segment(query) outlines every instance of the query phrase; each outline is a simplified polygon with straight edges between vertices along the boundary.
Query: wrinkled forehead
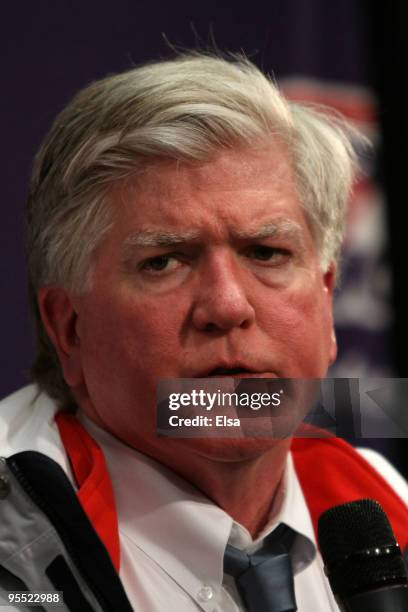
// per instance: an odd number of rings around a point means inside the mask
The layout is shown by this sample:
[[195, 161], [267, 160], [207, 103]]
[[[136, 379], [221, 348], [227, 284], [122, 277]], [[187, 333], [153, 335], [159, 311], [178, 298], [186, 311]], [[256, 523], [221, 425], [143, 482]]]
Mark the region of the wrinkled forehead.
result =
[[293, 176], [292, 166], [287, 152], [283, 146], [270, 146], [257, 149], [223, 151], [209, 161], [191, 163], [172, 160], [154, 160], [145, 165], [128, 180], [120, 185], [114, 197], [116, 222], [126, 234], [126, 243], [141, 246], [163, 246], [200, 239], [200, 233], [211, 226], [235, 238], [259, 238], [284, 235], [294, 239], [300, 244], [304, 239], [302, 235], [308, 231], [308, 223], [299, 199]]
[[[272, 239], [288, 244], [292, 244], [300, 253], [304, 252], [307, 246], [302, 226], [293, 220], [282, 217], [276, 217], [268, 221], [253, 223], [247, 228], [227, 226], [227, 240], [232, 243], [244, 243]], [[124, 253], [131, 252], [139, 247], [166, 248], [171, 248], [184, 245], [199, 245], [205, 243], [209, 236], [198, 229], [192, 229], [184, 231], [169, 230], [164, 226], [151, 227], [146, 225], [128, 234], [123, 243]]]
[[207, 160], [201, 161], [185, 161], [169, 159], [151, 159], [142, 164], [139, 171], [124, 185], [131, 190], [166, 194], [175, 191], [180, 191], [184, 188], [189, 190], [222, 191], [246, 189], [251, 185], [256, 185], [256, 189], [270, 189], [291, 185], [295, 190], [295, 182], [291, 159], [286, 146], [280, 143], [270, 143], [256, 148], [239, 148], [220, 151]]

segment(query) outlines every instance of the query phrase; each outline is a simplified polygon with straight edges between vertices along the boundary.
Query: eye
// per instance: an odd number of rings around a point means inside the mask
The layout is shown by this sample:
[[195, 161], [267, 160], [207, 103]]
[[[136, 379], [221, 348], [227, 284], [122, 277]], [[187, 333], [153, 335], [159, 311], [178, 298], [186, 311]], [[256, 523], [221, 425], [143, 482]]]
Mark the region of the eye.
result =
[[139, 269], [147, 274], [154, 276], [161, 276], [178, 270], [183, 264], [179, 256], [175, 253], [166, 253], [162, 255], [157, 255], [154, 257], [150, 257], [140, 264]]
[[169, 256], [162, 255], [151, 259], [145, 262], [143, 266], [143, 269], [148, 270], [161, 271], [165, 269], [169, 262]]
[[278, 265], [287, 261], [290, 256], [290, 252], [285, 249], [263, 245], [255, 245], [248, 248], [246, 252], [247, 257], [262, 262], [269, 263], [274, 265]]
[[182, 263], [176, 259], [175, 255], [171, 254], [163, 254], [148, 259], [142, 263], [141, 268], [142, 271], [153, 273], [168, 272], [175, 270]]

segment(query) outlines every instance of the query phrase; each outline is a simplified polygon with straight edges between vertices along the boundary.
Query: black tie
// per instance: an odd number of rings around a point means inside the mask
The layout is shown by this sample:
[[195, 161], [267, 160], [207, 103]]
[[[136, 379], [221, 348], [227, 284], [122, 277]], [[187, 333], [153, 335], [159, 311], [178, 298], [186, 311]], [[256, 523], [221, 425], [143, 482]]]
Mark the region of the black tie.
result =
[[284, 524], [280, 524], [265, 540], [261, 549], [252, 554], [248, 554], [232, 546], [227, 545], [224, 557], [224, 573], [234, 577], [237, 588], [247, 609], [251, 612], [293, 612], [297, 610], [294, 588], [294, 580], [289, 552], [295, 537], [295, 532]]

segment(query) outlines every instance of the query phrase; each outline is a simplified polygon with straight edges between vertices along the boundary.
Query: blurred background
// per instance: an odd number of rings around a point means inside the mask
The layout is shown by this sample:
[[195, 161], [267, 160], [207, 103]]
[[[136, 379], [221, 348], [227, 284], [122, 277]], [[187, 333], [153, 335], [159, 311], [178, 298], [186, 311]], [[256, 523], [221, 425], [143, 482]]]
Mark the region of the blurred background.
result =
[[[23, 210], [32, 159], [54, 117], [81, 87], [93, 80], [148, 60], [172, 56], [171, 48], [218, 48], [222, 51], [243, 51], [260, 67], [273, 75], [283, 90], [293, 99], [332, 106], [351, 120], [373, 142], [373, 149], [361, 151], [362, 176], [358, 181], [350, 207], [349, 228], [346, 240], [341, 286], [336, 295], [335, 311], [340, 355], [331, 375], [342, 377], [404, 377], [407, 361], [406, 353], [408, 294], [405, 290], [406, 198], [407, 165], [405, 151], [408, 132], [408, 40], [405, 34], [408, 6], [403, 0], [386, 3], [375, 0], [296, 0], [242, 1], [132, 0], [102, 1], [37, 0], [33, 2], [16, 2], [2, 6], [1, 41], [1, 130], [2, 204], [0, 253], [1, 341], [0, 397], [27, 383], [34, 347], [26, 296], [22, 233]], [[354, 441], [381, 449], [408, 476], [408, 455], [403, 437], [396, 439]]]

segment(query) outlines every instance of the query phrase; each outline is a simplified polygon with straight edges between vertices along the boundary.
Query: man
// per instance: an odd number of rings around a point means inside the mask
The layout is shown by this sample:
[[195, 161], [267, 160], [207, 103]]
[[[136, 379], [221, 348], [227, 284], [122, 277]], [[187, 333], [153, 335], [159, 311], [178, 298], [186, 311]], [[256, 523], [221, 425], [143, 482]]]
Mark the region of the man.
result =
[[[337, 122], [284, 100], [275, 85], [246, 60], [231, 61], [194, 54], [152, 64], [91, 84], [78, 95], [58, 117], [35, 161], [27, 215], [27, 252], [31, 294], [38, 335], [38, 356], [32, 372], [36, 387], [28, 387], [3, 402], [0, 416], [4, 421], [3, 456], [29, 449], [40, 451], [60, 464], [75, 487], [89, 486], [94, 462], [80, 482], [81, 462], [95, 451], [94, 440], [102, 448], [110, 473], [119, 522], [119, 547], [109, 550], [113, 561], [120, 553], [120, 578], [133, 609], [146, 611], [223, 610], [257, 609], [223, 565], [226, 545], [253, 553], [280, 524], [291, 527], [290, 555], [298, 610], [337, 610], [324, 573], [304, 492], [312, 475], [299, 480], [299, 466], [294, 467], [289, 438], [165, 438], [156, 436], [156, 386], [159, 379], [229, 376], [267, 378], [323, 378], [337, 353], [331, 309], [347, 201], [353, 176], [354, 155], [344, 130]], [[408, 500], [406, 484], [381, 458], [371, 458], [402, 499]], [[77, 411], [76, 420], [71, 417], [53, 417], [60, 410]]]

